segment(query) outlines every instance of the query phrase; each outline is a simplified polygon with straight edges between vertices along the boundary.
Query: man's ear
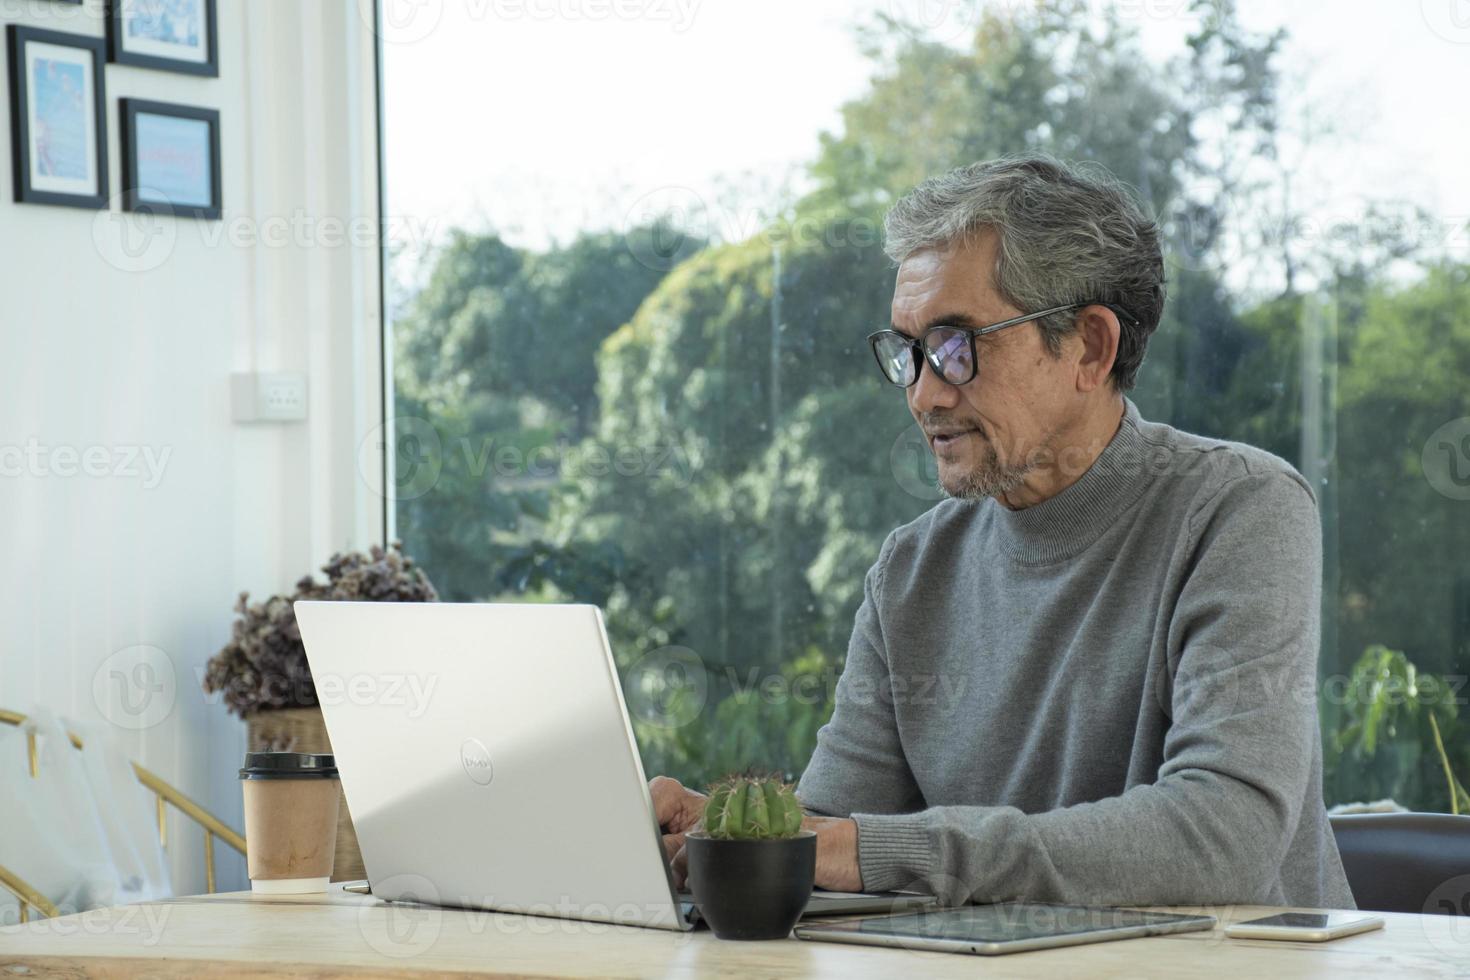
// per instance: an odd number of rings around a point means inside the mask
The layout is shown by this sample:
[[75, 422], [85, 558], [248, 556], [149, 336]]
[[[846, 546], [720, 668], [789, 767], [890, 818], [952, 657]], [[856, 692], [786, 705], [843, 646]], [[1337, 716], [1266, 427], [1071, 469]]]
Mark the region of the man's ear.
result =
[[1107, 383], [1118, 352], [1121, 325], [1115, 313], [1105, 306], [1095, 304], [1084, 307], [1078, 314], [1078, 336], [1082, 342], [1082, 350], [1078, 365], [1077, 385], [1079, 392], [1089, 392]]

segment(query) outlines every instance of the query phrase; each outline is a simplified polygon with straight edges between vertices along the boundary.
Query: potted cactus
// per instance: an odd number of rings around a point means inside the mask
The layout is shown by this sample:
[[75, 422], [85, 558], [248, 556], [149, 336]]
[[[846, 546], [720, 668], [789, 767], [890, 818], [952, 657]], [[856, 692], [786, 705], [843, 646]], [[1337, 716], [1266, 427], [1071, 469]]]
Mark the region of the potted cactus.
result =
[[775, 775], [743, 774], [729, 777], [711, 786], [701, 831], [691, 832], [686, 839], [689, 884], [701, 914], [719, 939], [758, 940], [786, 938], [803, 911], [813, 890], [816, 852], [816, 833], [801, 830], [803, 813], [791, 786]]

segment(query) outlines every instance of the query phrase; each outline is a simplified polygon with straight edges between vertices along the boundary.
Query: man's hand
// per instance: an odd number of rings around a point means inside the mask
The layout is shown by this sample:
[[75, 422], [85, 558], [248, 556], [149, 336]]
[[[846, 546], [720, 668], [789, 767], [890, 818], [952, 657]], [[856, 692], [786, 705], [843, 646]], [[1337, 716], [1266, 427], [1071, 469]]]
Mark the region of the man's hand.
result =
[[684, 888], [687, 871], [687, 860], [684, 849], [685, 834], [700, 829], [707, 797], [703, 794], [687, 789], [675, 779], [658, 775], [650, 780], [649, 788], [661, 832], [665, 855], [671, 866], [676, 887]]
[[[701, 828], [707, 796], [688, 789], [672, 778], [659, 776], [651, 780], [649, 786], [666, 856], [670, 863], [676, 887], [685, 888], [687, 872], [685, 837], [688, 832]], [[858, 863], [857, 826], [852, 819], [809, 815], [803, 819], [802, 828], [817, 833], [816, 886], [837, 891], [860, 891], [862, 886]]]
[[862, 881], [859, 867], [856, 822], [850, 818], [819, 816], [806, 816], [801, 828], [817, 832], [817, 848], [815, 885], [833, 891], [857, 892], [862, 890]]

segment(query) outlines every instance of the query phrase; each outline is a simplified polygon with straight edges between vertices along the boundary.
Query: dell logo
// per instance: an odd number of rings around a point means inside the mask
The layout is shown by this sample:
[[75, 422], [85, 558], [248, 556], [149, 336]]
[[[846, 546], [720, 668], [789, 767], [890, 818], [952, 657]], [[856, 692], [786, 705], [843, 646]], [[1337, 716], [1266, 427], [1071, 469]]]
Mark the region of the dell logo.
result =
[[488, 750], [480, 740], [470, 737], [461, 744], [460, 755], [462, 766], [471, 780], [480, 785], [488, 785], [493, 779], [494, 771]]

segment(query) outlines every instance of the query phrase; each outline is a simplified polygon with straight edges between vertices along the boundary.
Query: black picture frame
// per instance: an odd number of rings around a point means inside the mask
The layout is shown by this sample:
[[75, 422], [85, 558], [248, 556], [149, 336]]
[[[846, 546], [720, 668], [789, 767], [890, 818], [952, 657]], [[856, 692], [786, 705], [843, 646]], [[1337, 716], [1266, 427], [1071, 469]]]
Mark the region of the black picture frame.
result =
[[218, 56], [217, 0], [191, 0], [199, 5], [205, 16], [204, 41], [207, 53], [207, 59], [201, 62], [128, 50], [124, 31], [127, 0], [106, 0], [107, 52], [109, 62], [151, 69], [209, 77], [219, 77]]
[[[56, 205], [98, 210], [107, 208], [109, 193], [108, 153], [105, 114], [105, 49], [102, 39], [12, 24], [7, 29], [12, 157], [14, 199], [20, 203]], [[36, 173], [31, 156], [30, 102], [34, 95], [26, 68], [26, 49], [32, 42], [78, 49], [90, 56], [92, 76], [91, 124], [94, 147], [94, 192], [74, 193], [36, 186], [45, 177]]]
[[[119, 133], [122, 169], [122, 206], [124, 210], [141, 213], [212, 219], [219, 219], [222, 215], [222, 183], [220, 137], [220, 112], [214, 109], [122, 97], [119, 101], [120, 128]], [[140, 174], [139, 155], [144, 149], [138, 135], [138, 118], [140, 114], [192, 120], [207, 123], [209, 130], [209, 168], [210, 202], [204, 205], [184, 204], [147, 198], [145, 188], [138, 187]]]

